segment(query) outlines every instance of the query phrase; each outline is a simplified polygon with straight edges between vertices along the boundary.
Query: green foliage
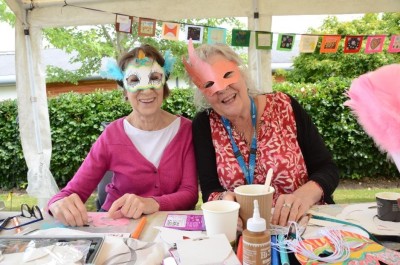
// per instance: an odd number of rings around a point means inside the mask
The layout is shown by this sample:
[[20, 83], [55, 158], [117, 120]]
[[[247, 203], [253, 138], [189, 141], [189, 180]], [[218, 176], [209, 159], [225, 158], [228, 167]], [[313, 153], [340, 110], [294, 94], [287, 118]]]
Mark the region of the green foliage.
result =
[[17, 187], [26, 180], [27, 167], [23, 156], [19, 134], [16, 100], [8, 100], [0, 102], [0, 129], [1, 127], [0, 139], [0, 188], [6, 188]]
[[[294, 59], [293, 65], [294, 69], [287, 75], [287, 80], [293, 82], [303, 82], [312, 83], [327, 79], [331, 77], [344, 77], [353, 78], [365, 73], [376, 69], [381, 66], [393, 63], [398, 63], [400, 60], [400, 53], [388, 53], [387, 49], [390, 38], [386, 38], [385, 44], [383, 52], [372, 54], [365, 54], [364, 51], [366, 41], [363, 42], [363, 47], [359, 53], [351, 54], [343, 54], [344, 39], [343, 38], [336, 53], [319, 53], [321, 42], [321, 37], [314, 53], [310, 54], [306, 53], [302, 53]], [[344, 36], [351, 35], [361, 35], [386, 34], [400, 34], [400, 13], [386, 13], [382, 15], [374, 14], [366, 14], [360, 19], [354, 20], [350, 22], [339, 22], [336, 17], [328, 17], [320, 28], [316, 29], [309, 29], [310, 33], [319, 35], [328, 34], [335, 34]]]
[[0, 22], [5, 22], [11, 25], [14, 25], [15, 23], [15, 17], [14, 13], [13, 13], [5, 2], [4, 0], [0, 0], [0, 14], [1, 14], [0, 18]]
[[348, 99], [345, 94], [351, 83], [351, 79], [341, 78], [331, 78], [314, 84], [294, 83], [279, 83], [274, 85], [274, 90], [285, 92], [295, 97], [310, 115], [317, 127], [340, 169], [342, 177], [347, 178], [358, 179], [365, 176], [374, 177], [384, 176], [391, 177], [399, 176], [399, 173], [394, 164], [387, 161], [386, 155], [381, 153], [376, 146], [373, 141], [364, 131], [348, 108], [342, 104]]
[[[279, 83], [274, 85], [274, 90], [286, 92], [297, 98], [310, 115], [317, 126], [340, 169], [342, 177], [356, 179], [367, 176], [372, 178], [400, 176], [394, 165], [386, 160], [386, 156], [380, 153], [371, 139], [364, 132], [348, 109], [342, 105], [346, 98], [344, 92], [348, 89], [351, 79], [331, 78], [315, 84], [289, 83]], [[94, 142], [103, 130], [102, 123], [112, 121], [130, 113], [131, 107], [125, 100], [120, 90], [104, 92], [100, 91], [89, 94], [68, 93], [49, 99], [48, 104], [53, 147], [50, 169], [60, 187], [64, 186], [76, 172]], [[5, 189], [26, 185], [27, 168], [23, 157], [17, 123], [17, 109], [15, 100], [0, 101], [0, 126], [2, 130], [0, 136], [0, 188]], [[192, 119], [195, 114], [195, 108], [193, 104], [193, 89], [172, 89], [170, 95], [164, 102], [162, 109]]]

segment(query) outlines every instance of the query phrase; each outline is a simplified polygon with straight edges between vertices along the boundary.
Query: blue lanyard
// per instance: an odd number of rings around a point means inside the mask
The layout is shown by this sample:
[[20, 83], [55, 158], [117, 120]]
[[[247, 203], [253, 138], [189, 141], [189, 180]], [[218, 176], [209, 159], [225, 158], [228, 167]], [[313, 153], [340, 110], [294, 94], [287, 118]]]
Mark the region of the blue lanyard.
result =
[[243, 172], [248, 185], [253, 183], [255, 167], [256, 157], [257, 146], [256, 123], [256, 119], [257, 113], [255, 104], [253, 99], [250, 97], [251, 105], [251, 113], [253, 132], [252, 140], [250, 150], [249, 166], [247, 167], [242, 154], [239, 149], [235, 142], [234, 137], [233, 139], [231, 125], [229, 120], [222, 116], [221, 115], [221, 120], [230, 137], [230, 140], [234, 154]]

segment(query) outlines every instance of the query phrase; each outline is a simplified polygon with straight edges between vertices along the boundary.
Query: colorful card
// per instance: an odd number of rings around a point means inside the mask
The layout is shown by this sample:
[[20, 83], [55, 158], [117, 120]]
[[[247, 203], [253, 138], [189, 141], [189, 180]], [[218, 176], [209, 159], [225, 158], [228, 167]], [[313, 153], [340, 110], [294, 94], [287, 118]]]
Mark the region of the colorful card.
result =
[[392, 35], [388, 50], [388, 52], [395, 53], [400, 52], [400, 35]]
[[139, 21], [138, 34], [140, 36], [147, 36], [151, 37], [155, 35], [156, 22], [154, 19], [140, 18], [139, 17]]
[[178, 229], [182, 230], [199, 231], [205, 231], [205, 224], [203, 215], [183, 214], [168, 214], [163, 227]]
[[249, 46], [251, 32], [250, 30], [246, 30], [234, 29], [232, 31], [232, 41], [231, 45], [234, 46], [250, 47]]
[[320, 53], [336, 53], [338, 49], [341, 38], [341, 36], [339, 35], [330, 35], [326, 36], [323, 36], [321, 45], [320, 49]]
[[345, 40], [344, 53], [357, 53], [360, 51], [362, 44], [363, 40], [363, 36], [361, 35], [357, 36], [346, 36]]
[[375, 35], [373, 36], [368, 36], [366, 45], [365, 49], [365, 53], [377, 53], [382, 51], [383, 49], [384, 43], [386, 36], [387, 35]]
[[291, 51], [293, 47], [295, 39], [295, 34], [280, 34], [278, 35], [277, 50], [284, 51]]
[[272, 32], [265, 32], [257, 31], [256, 34], [256, 49], [266, 49], [268, 50], [272, 49], [273, 36]]
[[315, 51], [316, 45], [317, 45], [319, 36], [309, 35], [302, 35], [300, 40], [299, 49], [300, 53], [312, 53]]

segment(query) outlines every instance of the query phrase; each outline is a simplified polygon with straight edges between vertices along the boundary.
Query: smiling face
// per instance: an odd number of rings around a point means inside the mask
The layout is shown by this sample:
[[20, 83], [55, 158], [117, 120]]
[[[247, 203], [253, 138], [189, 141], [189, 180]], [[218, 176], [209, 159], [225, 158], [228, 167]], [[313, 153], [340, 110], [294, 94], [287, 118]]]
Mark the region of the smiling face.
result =
[[125, 93], [133, 109], [135, 109], [140, 114], [145, 116], [153, 114], [160, 110], [163, 102], [164, 92], [165, 76], [163, 69], [157, 62], [150, 58], [146, 57], [143, 59], [138, 59], [136, 58], [129, 62], [124, 72], [125, 75], [124, 82]]
[[209, 77], [203, 76], [201, 85], [203, 86], [198, 88], [200, 89], [211, 106], [217, 113], [229, 119], [237, 116], [241, 114], [242, 110], [249, 99], [246, 84], [237, 65], [233, 62], [228, 60], [222, 55], [217, 53], [207, 58], [206, 62], [209, 66], [210, 64]]

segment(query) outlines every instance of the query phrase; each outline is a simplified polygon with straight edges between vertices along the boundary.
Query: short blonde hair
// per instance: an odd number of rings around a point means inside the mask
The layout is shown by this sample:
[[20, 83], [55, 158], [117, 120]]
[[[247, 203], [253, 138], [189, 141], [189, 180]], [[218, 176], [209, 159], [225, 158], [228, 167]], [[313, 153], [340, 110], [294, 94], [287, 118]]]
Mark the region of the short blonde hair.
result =
[[[249, 75], [247, 68], [243, 63], [242, 59], [238, 55], [237, 53], [233, 51], [230, 47], [224, 44], [204, 44], [195, 49], [196, 54], [201, 60], [206, 61], [210, 57], [214, 55], [219, 54], [223, 56], [227, 59], [237, 64], [240, 70], [241, 74], [245, 81], [248, 91], [249, 95], [253, 96], [259, 93], [255, 89]], [[201, 111], [207, 109], [211, 107], [206, 99], [199, 89], [196, 88], [194, 92], [194, 104], [197, 110], [197, 111]]]

